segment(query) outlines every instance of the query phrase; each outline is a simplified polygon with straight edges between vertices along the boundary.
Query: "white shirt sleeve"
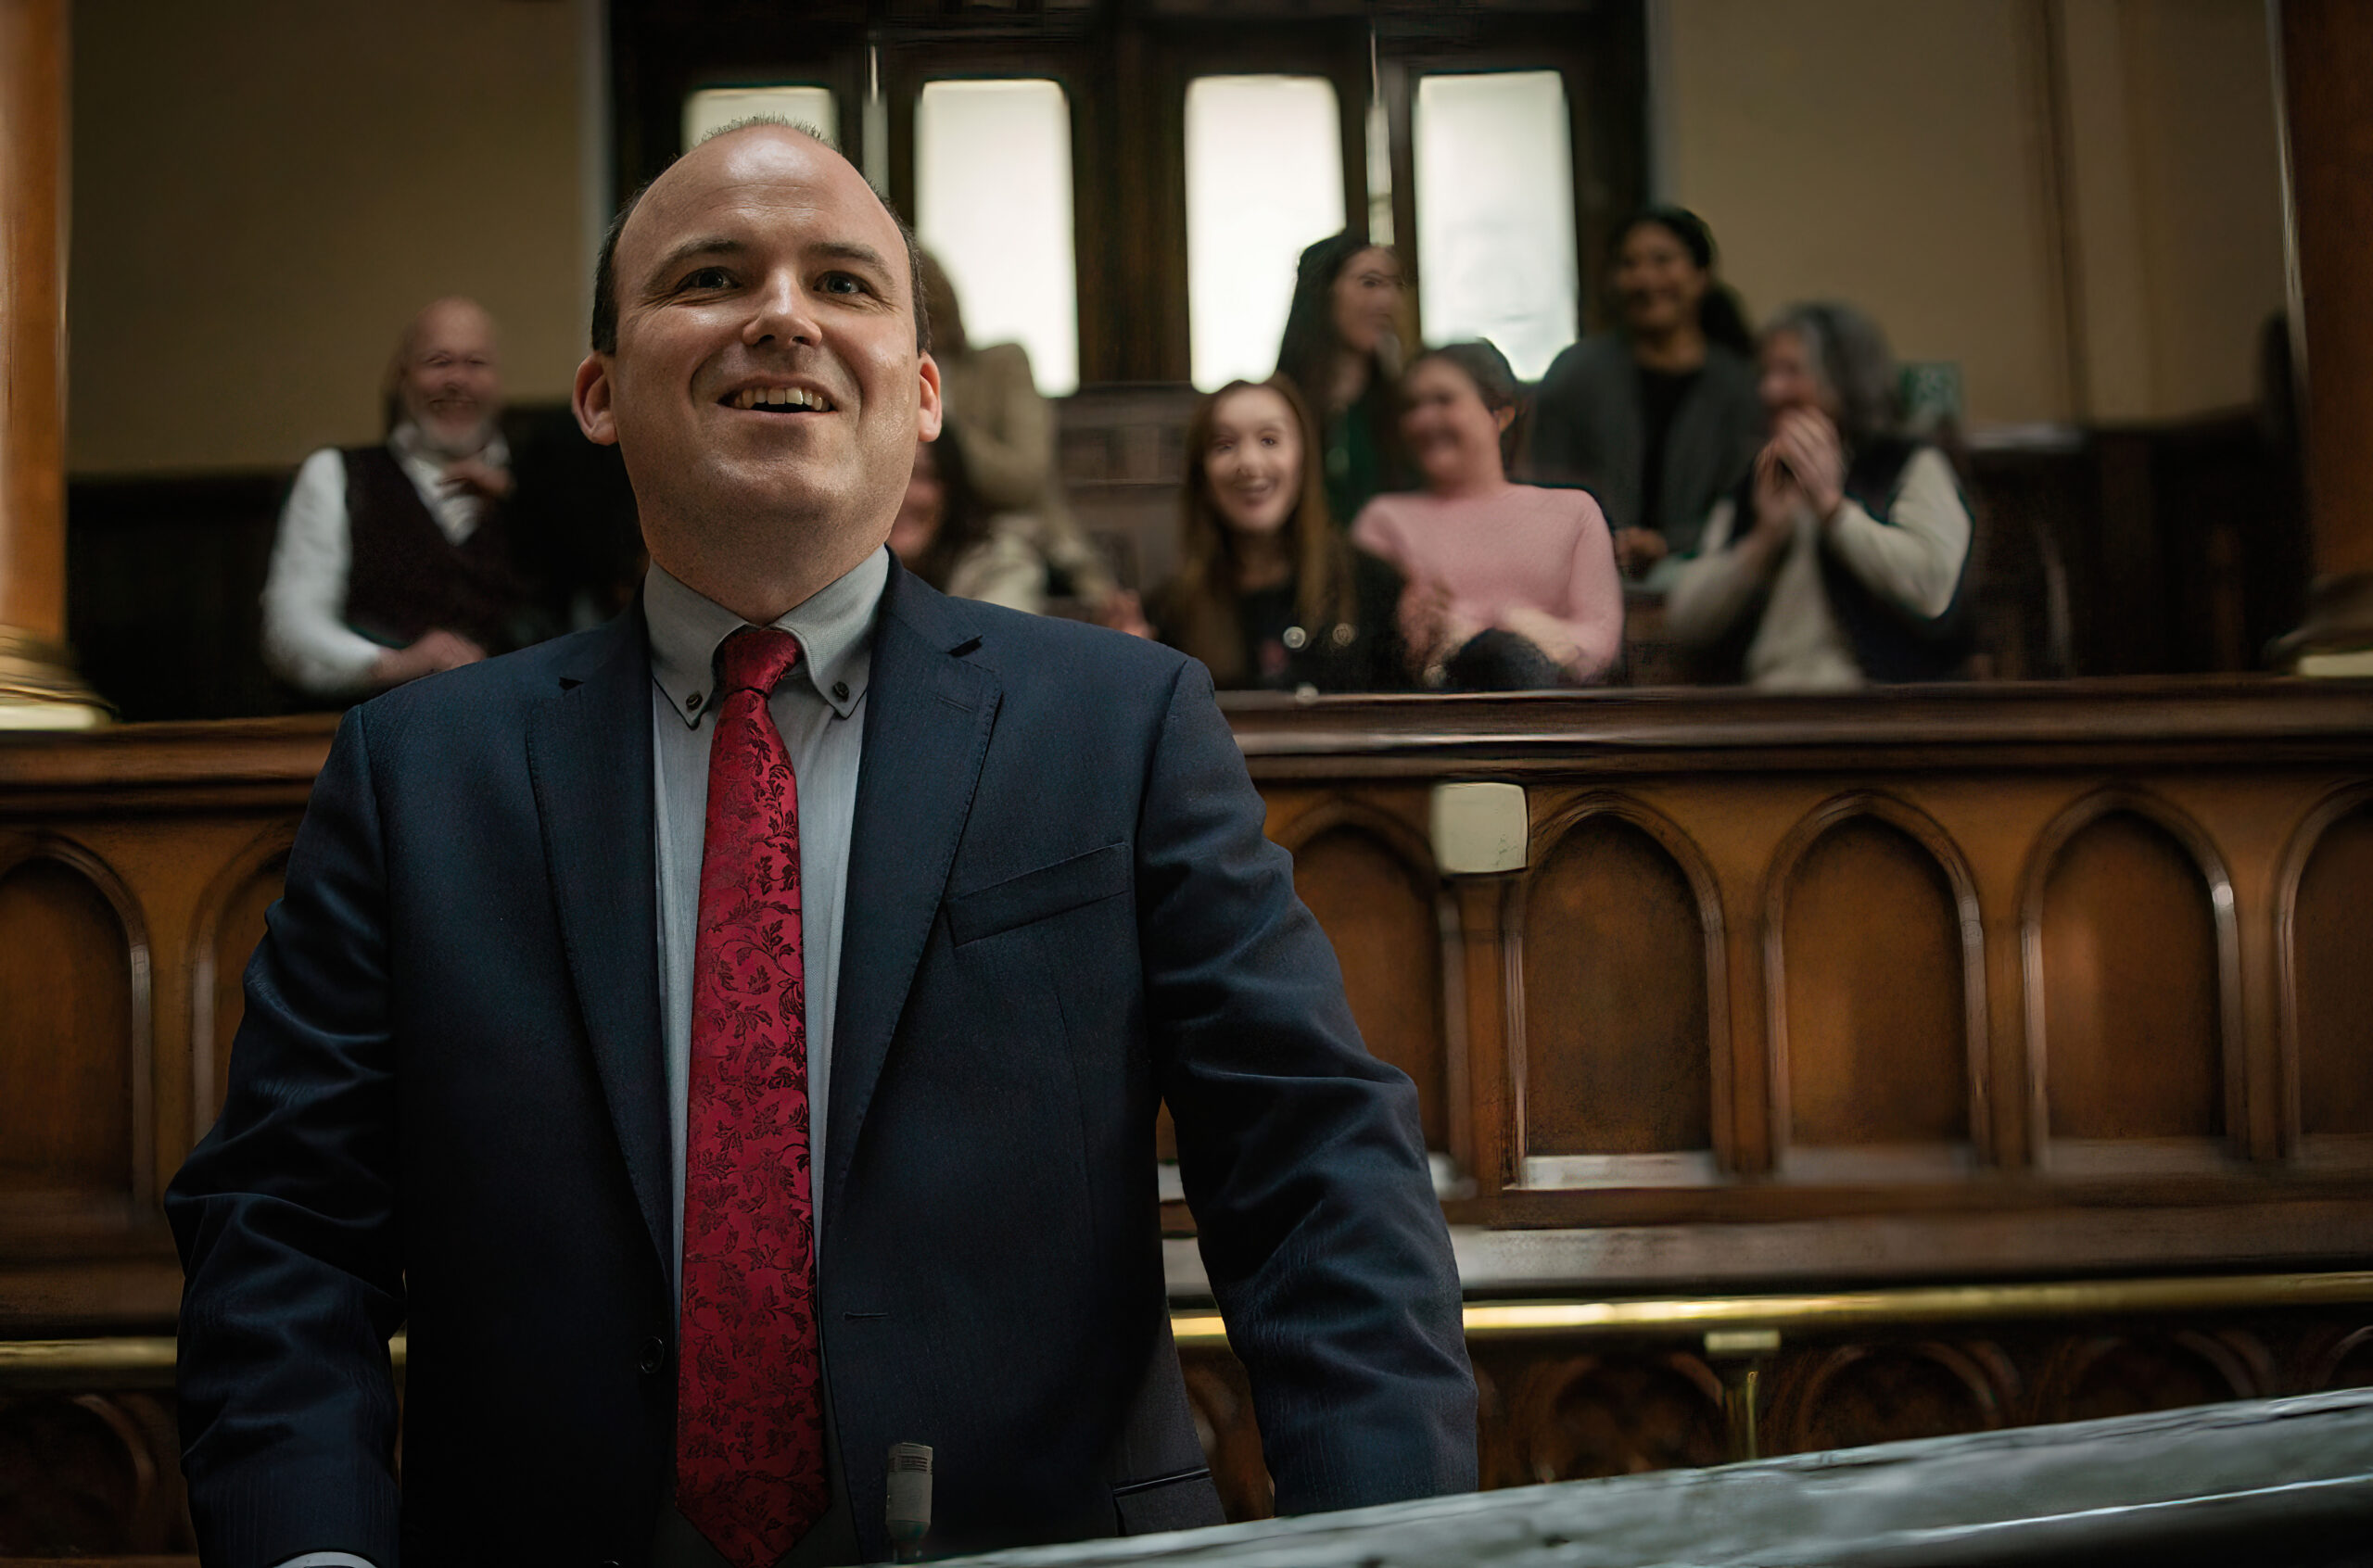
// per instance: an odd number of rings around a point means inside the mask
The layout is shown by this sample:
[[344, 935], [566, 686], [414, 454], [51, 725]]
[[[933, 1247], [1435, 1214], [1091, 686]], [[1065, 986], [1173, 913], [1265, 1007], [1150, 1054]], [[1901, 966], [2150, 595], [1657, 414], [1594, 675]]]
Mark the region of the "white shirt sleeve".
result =
[[1831, 548], [1842, 563], [1872, 591], [1925, 618], [1939, 616], [1949, 605], [1971, 544], [1972, 521], [1946, 458], [1934, 449], [1922, 449], [1911, 460], [1884, 525], [1849, 500], [1832, 525]]
[[346, 474], [342, 453], [331, 447], [312, 453], [301, 467], [282, 514], [262, 597], [262, 651], [267, 665], [277, 675], [310, 694], [325, 697], [351, 696], [362, 690], [382, 647], [348, 627], [343, 617], [351, 563], [351, 547], [345, 500]]
[[1716, 502], [1708, 514], [1697, 554], [1682, 567], [1667, 594], [1665, 633], [1679, 644], [1694, 648], [1709, 646], [1730, 633], [1770, 579], [1769, 562], [1758, 563], [1744, 549], [1730, 549], [1731, 537], [1738, 522], [1735, 502], [1729, 497]]

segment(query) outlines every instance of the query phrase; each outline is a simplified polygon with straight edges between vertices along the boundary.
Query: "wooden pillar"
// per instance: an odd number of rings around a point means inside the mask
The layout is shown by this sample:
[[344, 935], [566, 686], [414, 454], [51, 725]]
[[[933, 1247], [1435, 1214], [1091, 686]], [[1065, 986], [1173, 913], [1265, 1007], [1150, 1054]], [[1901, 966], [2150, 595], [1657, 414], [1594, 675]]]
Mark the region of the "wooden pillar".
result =
[[67, 0], [0, 0], [0, 729], [83, 728], [106, 721], [107, 710], [74, 677], [65, 641], [66, 587], [64, 504]]
[[2303, 367], [2306, 473], [2315, 574], [2306, 622], [2285, 644], [2301, 673], [2373, 674], [2373, 279], [2366, 261], [2373, 252], [2373, 6], [2363, 0], [2276, 0], [2291, 249], [2294, 333]]

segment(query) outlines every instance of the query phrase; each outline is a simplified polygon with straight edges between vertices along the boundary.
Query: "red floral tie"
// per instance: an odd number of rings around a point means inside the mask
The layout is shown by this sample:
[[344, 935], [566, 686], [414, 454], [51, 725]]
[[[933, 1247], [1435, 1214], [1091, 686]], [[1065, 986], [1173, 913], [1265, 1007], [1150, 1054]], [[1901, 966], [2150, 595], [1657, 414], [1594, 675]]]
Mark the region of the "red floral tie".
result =
[[828, 1509], [816, 1305], [797, 800], [793, 764], [766, 705], [772, 689], [799, 660], [798, 642], [784, 631], [743, 629], [722, 644], [698, 906], [685, 1167], [676, 1489], [678, 1509], [736, 1568], [762, 1568], [788, 1550]]

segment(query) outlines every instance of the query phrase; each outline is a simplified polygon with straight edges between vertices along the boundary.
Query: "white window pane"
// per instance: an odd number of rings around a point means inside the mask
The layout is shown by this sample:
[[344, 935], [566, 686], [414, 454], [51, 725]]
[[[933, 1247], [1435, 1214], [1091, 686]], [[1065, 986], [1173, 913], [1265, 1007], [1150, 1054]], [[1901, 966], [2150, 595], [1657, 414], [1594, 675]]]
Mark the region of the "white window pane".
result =
[[1049, 396], [1066, 395], [1077, 387], [1077, 330], [1070, 124], [1066, 95], [1050, 80], [937, 81], [924, 85], [916, 110], [917, 228], [921, 241], [941, 260], [958, 297], [967, 336], [974, 344], [1017, 341], [1027, 349], [1040, 391]]
[[687, 151], [714, 131], [731, 122], [755, 116], [768, 116], [808, 127], [838, 145], [836, 103], [831, 89], [813, 84], [706, 89], [692, 94], [685, 102], [683, 120], [683, 146]]
[[1536, 379], [1576, 334], [1578, 273], [1572, 206], [1569, 120], [1561, 77], [1555, 70], [1423, 77], [1418, 86], [1414, 126], [1416, 221], [1422, 315], [1427, 340], [1434, 344], [1484, 336], [1496, 343], [1520, 378]]
[[1185, 104], [1191, 366], [1194, 384], [1209, 391], [1237, 377], [1259, 381], [1272, 373], [1291, 296], [1296, 260], [1301, 248], [1345, 227], [1341, 132], [1336, 89], [1323, 77], [1204, 77], [1190, 83]]

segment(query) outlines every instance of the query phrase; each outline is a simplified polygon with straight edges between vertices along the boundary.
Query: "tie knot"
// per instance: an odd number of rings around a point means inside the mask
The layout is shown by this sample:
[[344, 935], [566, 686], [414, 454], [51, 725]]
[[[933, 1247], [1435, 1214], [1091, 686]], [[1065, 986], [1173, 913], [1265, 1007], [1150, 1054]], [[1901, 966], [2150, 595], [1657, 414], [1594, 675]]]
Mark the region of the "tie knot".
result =
[[795, 637], [780, 629], [745, 627], [729, 636], [720, 647], [717, 662], [720, 686], [718, 702], [737, 691], [753, 690], [766, 698], [798, 662], [801, 651]]

